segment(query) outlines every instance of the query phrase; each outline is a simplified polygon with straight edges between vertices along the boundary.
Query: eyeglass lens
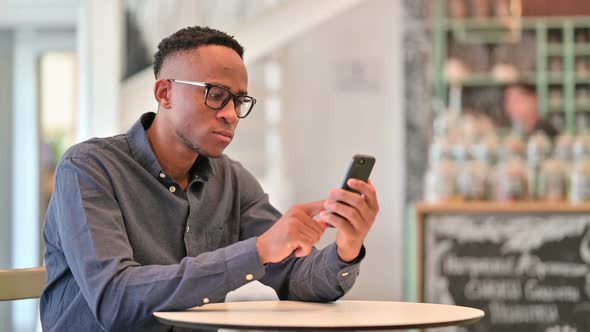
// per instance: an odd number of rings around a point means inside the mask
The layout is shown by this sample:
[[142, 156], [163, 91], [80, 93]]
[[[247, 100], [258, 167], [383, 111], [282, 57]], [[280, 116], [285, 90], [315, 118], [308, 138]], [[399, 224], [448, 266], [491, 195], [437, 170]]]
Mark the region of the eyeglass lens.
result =
[[[229, 91], [220, 87], [214, 86], [210, 86], [208, 91], [206, 100], [205, 101], [208, 106], [214, 109], [220, 109], [224, 107], [229, 101], [233, 96]], [[234, 105], [236, 112], [238, 116], [243, 116], [247, 115], [253, 105], [253, 101], [251, 97], [238, 95], [234, 100]]]

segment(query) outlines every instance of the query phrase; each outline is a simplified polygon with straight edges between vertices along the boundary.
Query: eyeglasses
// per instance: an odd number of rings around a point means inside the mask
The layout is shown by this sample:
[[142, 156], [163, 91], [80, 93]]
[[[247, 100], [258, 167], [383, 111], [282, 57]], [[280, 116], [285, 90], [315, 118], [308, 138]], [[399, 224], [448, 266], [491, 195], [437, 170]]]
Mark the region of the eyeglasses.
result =
[[256, 103], [256, 99], [250, 96], [244, 95], [238, 95], [234, 94], [225, 87], [209, 83], [203, 82], [192, 81], [172, 79], [167, 79], [167, 81], [196, 86], [205, 87], [205, 105], [214, 110], [219, 110], [225, 107], [230, 100], [233, 100], [236, 115], [240, 118], [246, 118], [249, 114]]

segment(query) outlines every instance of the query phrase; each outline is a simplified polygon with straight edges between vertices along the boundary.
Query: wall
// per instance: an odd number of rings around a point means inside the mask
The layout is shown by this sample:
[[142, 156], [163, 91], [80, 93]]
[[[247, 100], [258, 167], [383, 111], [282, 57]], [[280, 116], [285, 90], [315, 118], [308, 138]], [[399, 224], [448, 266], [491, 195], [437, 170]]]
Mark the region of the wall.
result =
[[[0, 217], [0, 268], [5, 268], [10, 267], [11, 261], [11, 246], [12, 242], [10, 236], [12, 233], [11, 225], [12, 211], [11, 207], [12, 203], [11, 187], [12, 183], [12, 163], [10, 162], [12, 155], [12, 89], [13, 33], [9, 30], [0, 30], [0, 74], [0, 114], [2, 121], [0, 121], [0, 175]], [[4, 331], [9, 330], [11, 319], [10, 302], [0, 302], [0, 331]]]
[[[377, 0], [367, 2], [321, 25], [288, 45], [285, 53], [284, 80], [285, 108], [282, 134], [285, 142], [286, 174], [293, 186], [295, 202], [304, 202], [324, 198], [330, 189], [340, 186], [347, 165], [353, 153], [375, 154], [377, 161], [372, 177], [379, 194], [381, 210], [376, 222], [366, 241], [368, 253], [357, 282], [347, 299], [398, 300], [403, 297], [403, 211], [402, 207], [403, 177], [403, 142], [402, 138], [403, 114], [403, 80], [401, 72], [402, 55], [401, 50], [402, 10], [400, 1]], [[323, 241], [324, 245], [334, 238], [333, 233]]]
[[102, 137], [120, 134], [120, 97], [122, 70], [123, 16], [123, 6], [121, 1], [86, 0], [80, 2], [76, 30], [76, 46], [78, 54], [78, 71], [79, 77], [78, 98], [77, 140], [81, 141], [94, 137]]
[[431, 68], [431, 61], [432, 41], [428, 15], [428, 5], [434, 3], [427, 0], [404, 0], [403, 67], [403, 74], [406, 88], [404, 92], [405, 114], [404, 122], [405, 154], [402, 159], [405, 164], [404, 187], [404, 205], [407, 217], [406, 228], [406, 260], [405, 271], [406, 278], [405, 299], [416, 302], [416, 277], [415, 273], [416, 263], [416, 248], [413, 204], [423, 198], [423, 178], [428, 164], [427, 153], [430, 141], [432, 117], [434, 106], [432, 95]]
[[45, 0], [41, 1], [37, 0], [0, 0], [0, 27], [7, 27], [9, 28], [18, 26], [23, 27], [43, 26], [60, 27], [68, 27], [75, 23], [77, 13], [76, 9], [81, 0]]

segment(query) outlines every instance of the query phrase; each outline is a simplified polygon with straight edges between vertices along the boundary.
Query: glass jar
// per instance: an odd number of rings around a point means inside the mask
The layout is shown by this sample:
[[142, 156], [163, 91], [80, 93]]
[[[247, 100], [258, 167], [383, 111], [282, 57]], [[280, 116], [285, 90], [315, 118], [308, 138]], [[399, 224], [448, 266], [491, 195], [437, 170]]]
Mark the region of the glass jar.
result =
[[444, 137], [439, 137], [434, 140], [430, 145], [429, 150], [429, 164], [432, 165], [436, 164], [442, 160], [453, 160], [452, 146], [448, 139]]
[[459, 193], [465, 200], [484, 200], [488, 199], [489, 187], [489, 166], [484, 161], [478, 160], [470, 160], [462, 167], [457, 179], [457, 185]]
[[517, 156], [513, 156], [512, 158], [502, 162], [497, 166], [494, 181], [494, 192], [495, 200], [503, 202], [520, 201], [528, 199], [528, 184], [526, 168], [523, 159]]
[[455, 200], [459, 198], [456, 182], [457, 170], [455, 162], [447, 160], [442, 160], [437, 163], [430, 166], [425, 176], [424, 186], [424, 197], [427, 202], [441, 202]]
[[590, 158], [590, 135], [587, 133], [582, 133], [576, 137], [573, 143], [572, 148], [572, 157], [574, 162], [581, 160]]
[[484, 137], [478, 142], [472, 146], [472, 154], [475, 160], [479, 160], [484, 162], [491, 166], [491, 165], [495, 165], [498, 159], [498, 150], [499, 144], [497, 136], [495, 134], [491, 134]]
[[565, 133], [560, 135], [559, 135], [556, 141], [554, 151], [554, 157], [558, 160], [565, 162], [571, 162], [573, 158], [572, 150], [574, 141], [574, 137], [571, 134]]
[[582, 203], [590, 201], [590, 159], [582, 159], [575, 162], [572, 167], [570, 179], [570, 184], [569, 199], [570, 203], [575, 204]]
[[471, 153], [471, 149], [468, 143], [462, 142], [458, 142], [452, 145], [452, 153], [454, 161], [459, 165], [462, 165], [468, 161], [472, 159], [473, 159]]
[[525, 153], [525, 145], [520, 135], [516, 133], [513, 133], [506, 137], [505, 137], [500, 147], [498, 155], [500, 161], [506, 161], [510, 160], [514, 157], [523, 158]]
[[549, 93], [549, 102], [550, 106], [555, 107], [562, 107], [563, 99], [563, 94], [561, 88], [550, 88]]
[[549, 159], [543, 162], [539, 178], [538, 199], [548, 201], [565, 201], [567, 192], [567, 174], [563, 164], [560, 160], [554, 159]]
[[527, 162], [530, 167], [540, 167], [543, 162], [550, 157], [552, 148], [551, 143], [547, 135], [540, 131], [536, 131], [529, 139], [527, 145]]

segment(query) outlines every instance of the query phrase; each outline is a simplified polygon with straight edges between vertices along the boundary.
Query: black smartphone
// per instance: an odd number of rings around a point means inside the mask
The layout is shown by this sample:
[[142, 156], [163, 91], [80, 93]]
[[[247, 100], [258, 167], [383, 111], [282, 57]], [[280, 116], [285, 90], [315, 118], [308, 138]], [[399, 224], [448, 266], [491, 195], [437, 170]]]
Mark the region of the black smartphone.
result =
[[[355, 154], [352, 159], [348, 166], [344, 180], [342, 184], [341, 189], [347, 190], [353, 192], [360, 194], [359, 192], [351, 188], [347, 185], [347, 181], [351, 178], [358, 179], [367, 182], [369, 178], [370, 174], [375, 163], [375, 157], [369, 155]], [[333, 229], [333, 226], [329, 225], [327, 226]], [[337, 215], [337, 213], [331, 212]]]
[[361, 180], [367, 182], [369, 178], [370, 174], [375, 163], [375, 157], [371, 156], [372, 155], [355, 154], [352, 159], [348, 167], [346, 175], [343, 183], [341, 188], [353, 192], [361, 194], [357, 191], [349, 187], [347, 184], [348, 179], [353, 178]]

